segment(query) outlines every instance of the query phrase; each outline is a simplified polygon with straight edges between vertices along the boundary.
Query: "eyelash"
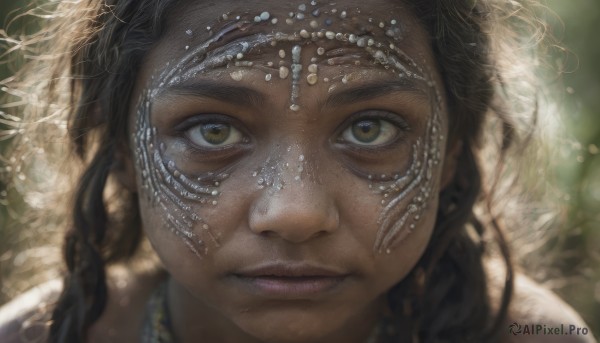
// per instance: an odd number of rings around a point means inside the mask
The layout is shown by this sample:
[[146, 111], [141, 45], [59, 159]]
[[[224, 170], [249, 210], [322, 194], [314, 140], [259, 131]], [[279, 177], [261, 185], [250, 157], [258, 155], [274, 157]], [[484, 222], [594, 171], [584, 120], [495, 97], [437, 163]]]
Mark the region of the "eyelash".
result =
[[[396, 114], [385, 110], [364, 110], [351, 115], [340, 127], [336, 132], [335, 143], [344, 144], [349, 150], [366, 151], [377, 151], [386, 150], [395, 146], [399, 143], [408, 131], [410, 131], [410, 127], [406, 121]], [[234, 119], [228, 116], [219, 114], [204, 114], [193, 116], [183, 121], [174, 128], [176, 135], [186, 140], [190, 155], [222, 152], [225, 154], [228, 152], [233, 152], [231, 148], [235, 146], [239, 147], [250, 142], [249, 136]], [[386, 121], [399, 130], [391, 142], [381, 145], [372, 145], [374, 146], [354, 144], [346, 141], [342, 136], [345, 131], [351, 128], [353, 124], [362, 120]], [[189, 132], [193, 129], [201, 125], [210, 123], [229, 125], [241, 133], [243, 141], [241, 143], [237, 143], [214, 148], [208, 148], [199, 146], [191, 141], [189, 137]], [[239, 151], [239, 149], [234, 150]]]
[[388, 148], [392, 148], [400, 142], [410, 130], [409, 124], [397, 114], [384, 110], [365, 110], [356, 113], [343, 123], [341, 127], [337, 131], [336, 143], [347, 143], [342, 137], [342, 133], [356, 123], [362, 120], [378, 120], [385, 121], [395, 126], [398, 130], [397, 136], [390, 142], [386, 144], [370, 146], [364, 145], [360, 146], [355, 144], [347, 147], [352, 150], [359, 150], [363, 151], [367, 150], [378, 150], [376, 151], [384, 150]]

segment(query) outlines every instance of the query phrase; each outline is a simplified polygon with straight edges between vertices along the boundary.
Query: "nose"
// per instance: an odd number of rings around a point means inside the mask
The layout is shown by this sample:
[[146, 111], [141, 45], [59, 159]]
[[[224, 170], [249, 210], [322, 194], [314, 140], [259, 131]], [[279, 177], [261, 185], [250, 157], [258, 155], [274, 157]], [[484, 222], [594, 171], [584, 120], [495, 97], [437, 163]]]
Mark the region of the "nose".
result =
[[266, 189], [262, 190], [260, 195], [254, 202], [250, 212], [249, 224], [252, 231], [258, 234], [269, 236], [275, 236], [293, 243], [301, 243], [309, 240], [335, 231], [339, 224], [339, 215], [334, 201], [328, 194], [326, 188], [311, 181], [294, 181], [288, 183], [279, 191], [273, 192]]

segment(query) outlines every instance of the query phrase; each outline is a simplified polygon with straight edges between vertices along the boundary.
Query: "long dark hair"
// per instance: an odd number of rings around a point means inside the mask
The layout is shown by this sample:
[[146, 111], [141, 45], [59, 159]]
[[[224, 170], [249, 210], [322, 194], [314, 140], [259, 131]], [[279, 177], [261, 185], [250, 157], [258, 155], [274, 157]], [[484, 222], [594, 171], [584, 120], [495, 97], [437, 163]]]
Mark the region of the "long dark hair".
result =
[[[423, 342], [457, 341], [490, 342], [495, 340], [506, 317], [511, 296], [513, 266], [499, 217], [493, 213], [492, 203], [498, 179], [485, 174], [480, 152], [490, 145], [483, 141], [484, 136], [500, 137], [500, 143], [492, 147], [496, 158], [492, 170], [501, 171], [509, 151], [520, 142], [516, 123], [512, 118], [512, 107], [508, 105], [510, 82], [503, 63], [511, 59], [507, 53], [520, 44], [518, 32], [528, 25], [535, 32], [540, 23], [529, 10], [535, 2], [528, 0], [511, 1], [479, 0], [406, 1], [431, 37], [431, 43], [447, 94], [450, 121], [449, 142], [460, 142], [456, 173], [449, 186], [442, 191], [434, 232], [425, 253], [411, 273], [389, 292], [389, 302], [395, 316], [410, 319], [414, 337]], [[67, 342], [84, 341], [88, 329], [102, 314], [107, 302], [106, 265], [128, 261], [139, 250], [142, 234], [137, 204], [137, 195], [125, 189], [114, 191], [109, 205], [106, 196], [114, 170], [120, 161], [118, 154], [128, 145], [127, 132], [128, 103], [142, 59], [164, 31], [167, 16], [178, 0], [107, 0], [99, 1], [85, 0], [61, 5], [53, 10], [67, 14], [54, 20], [50, 31], [62, 45], [44, 47], [63, 52], [46, 61], [50, 82], [46, 95], [65, 105], [70, 141], [84, 168], [74, 193], [71, 228], [66, 234], [63, 255], [67, 269], [62, 293], [53, 311], [49, 335], [49, 342]], [[490, 286], [485, 264], [490, 244], [504, 264], [505, 278], [499, 303], [493, 307], [488, 292]], [[19, 88], [19, 84], [8, 81], [7, 87]], [[535, 106], [530, 106], [531, 118], [535, 118]]]

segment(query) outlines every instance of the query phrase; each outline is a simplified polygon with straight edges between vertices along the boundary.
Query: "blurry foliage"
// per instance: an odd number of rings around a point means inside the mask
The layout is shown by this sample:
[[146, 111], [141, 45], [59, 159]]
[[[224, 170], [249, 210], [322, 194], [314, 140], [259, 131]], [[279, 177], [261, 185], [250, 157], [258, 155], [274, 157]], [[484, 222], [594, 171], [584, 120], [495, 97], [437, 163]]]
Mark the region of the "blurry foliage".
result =
[[596, 335], [600, 335], [600, 153], [600, 51], [597, 26], [600, 21], [600, 0], [579, 0], [573, 1], [549, 0], [548, 5], [562, 19], [562, 25], [556, 18], [552, 30], [568, 51], [563, 55], [564, 65], [562, 83], [564, 87], [564, 98], [558, 99], [563, 122], [573, 139], [556, 143], [558, 154], [549, 158], [556, 160], [557, 185], [561, 192], [562, 201], [569, 207], [567, 224], [558, 237], [557, 247], [561, 250], [553, 264], [561, 271], [562, 283], [556, 291], [581, 313]]
[[[9, 274], [11, 266], [5, 263], [12, 259], [14, 252], [23, 245], [17, 244], [18, 239], [16, 230], [8, 230], [8, 226], [11, 225], [10, 218], [14, 216], [5, 205], [7, 205], [7, 194], [5, 185], [0, 181], [0, 304], [6, 302], [7, 293], [5, 280]], [[6, 30], [11, 18], [15, 17], [15, 11], [20, 11], [27, 1], [21, 0], [0, 0], [0, 30]], [[4, 57], [0, 57], [0, 81], [5, 79], [10, 76], [15, 71], [11, 63], [6, 63]], [[0, 171], [3, 166], [1, 158], [7, 146], [10, 141], [0, 141]], [[4, 44], [0, 44], [0, 56], [4, 55], [8, 46]], [[22, 26], [15, 22], [12, 26], [11, 32], [23, 31], [16, 26]], [[6, 129], [5, 125], [0, 122], [0, 130]], [[0, 102], [0, 114], [4, 104]]]
[[[600, 332], [600, 99], [600, 47], [596, 26], [600, 21], [600, 0], [547, 0], [548, 6], [557, 13], [557, 18], [551, 18], [551, 30], [568, 50], [565, 54], [556, 57], [558, 66], [562, 66], [564, 91], [558, 100], [562, 122], [567, 129], [571, 138], [551, 141], [557, 153], [549, 157], [552, 161], [550, 165], [555, 166], [557, 198], [567, 209], [567, 223], [556, 236], [549, 239], [544, 248], [549, 257], [548, 271], [545, 276], [555, 282], [549, 283], [564, 299], [578, 310], [596, 334]], [[6, 290], [3, 280], [11, 269], [18, 269], [18, 266], [7, 266], [7, 261], [19, 261], [13, 257], [15, 252], [24, 248], [23, 237], [18, 237], [17, 230], [6, 230], [10, 222], [18, 222], [1, 203], [6, 201], [5, 185], [0, 184], [0, 304], [8, 300], [11, 293]], [[7, 28], [6, 19], [16, 17], [10, 14], [13, 10], [21, 8], [29, 1], [21, 0], [0, 0], [0, 28]], [[10, 34], [17, 34], [24, 30], [22, 20], [11, 23]], [[10, 76], [12, 72], [10, 65], [0, 64], [0, 80]], [[0, 156], [6, 147], [6, 142], [0, 142]], [[5, 45], [0, 45], [0, 56], [4, 53]], [[546, 125], [543, 114], [540, 119], [540, 125]]]

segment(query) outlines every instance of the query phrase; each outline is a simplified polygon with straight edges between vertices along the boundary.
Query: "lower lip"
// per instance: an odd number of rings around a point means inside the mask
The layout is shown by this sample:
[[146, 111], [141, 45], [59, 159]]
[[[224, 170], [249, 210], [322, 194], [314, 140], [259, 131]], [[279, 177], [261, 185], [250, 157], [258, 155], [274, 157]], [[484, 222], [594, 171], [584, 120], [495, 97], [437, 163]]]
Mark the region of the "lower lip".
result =
[[288, 299], [300, 299], [313, 297], [330, 292], [341, 284], [346, 278], [345, 276], [333, 277], [248, 277], [237, 275], [237, 279], [245, 284], [252, 291], [265, 296], [270, 297]]

